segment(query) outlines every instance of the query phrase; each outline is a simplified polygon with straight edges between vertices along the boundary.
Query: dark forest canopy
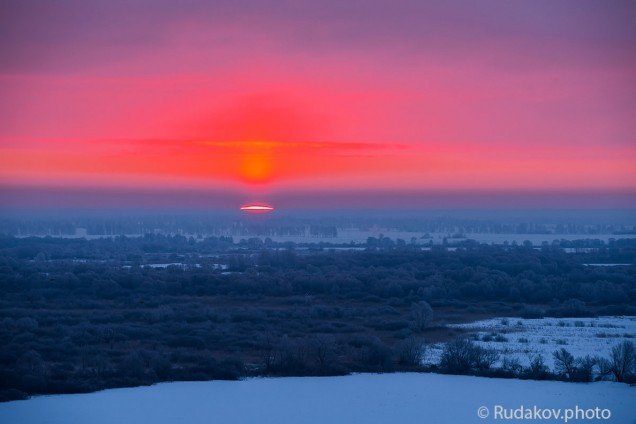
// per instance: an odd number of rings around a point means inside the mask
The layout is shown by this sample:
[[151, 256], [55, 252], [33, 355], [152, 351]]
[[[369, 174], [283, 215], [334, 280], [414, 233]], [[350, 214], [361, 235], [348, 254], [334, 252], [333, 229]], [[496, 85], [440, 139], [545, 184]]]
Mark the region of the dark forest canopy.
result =
[[42, 238], [0, 238], [0, 281], [3, 296], [25, 293], [65, 293], [100, 298], [107, 291], [110, 298], [137, 296], [143, 293], [202, 295], [265, 295], [270, 296], [330, 293], [349, 298], [376, 296], [383, 298], [412, 296], [429, 301], [444, 299], [471, 300], [497, 300], [530, 303], [543, 303], [575, 299], [596, 304], [623, 304], [633, 301], [635, 275], [634, 266], [587, 266], [591, 263], [635, 264], [636, 240], [619, 240], [606, 244], [599, 241], [563, 241], [562, 245], [580, 247], [583, 253], [567, 253], [558, 245], [535, 249], [530, 246], [490, 246], [467, 241], [452, 250], [434, 246], [428, 250], [386, 238], [369, 238], [364, 251], [335, 251], [324, 245], [297, 251], [292, 244], [250, 239], [235, 246], [230, 238], [212, 237], [199, 242], [185, 237], [149, 235], [141, 238], [120, 237], [94, 240]]
[[[636, 240], [617, 240], [606, 244], [597, 240], [559, 242], [538, 248], [527, 245], [493, 246], [464, 242], [452, 248], [433, 246], [423, 251], [421, 246], [385, 238], [370, 239], [359, 251], [335, 250], [329, 245], [298, 246], [254, 238], [237, 244], [231, 238], [213, 237], [199, 241], [181, 236], [150, 235], [139, 238], [118, 237], [92, 240], [0, 237], [0, 398], [20, 398], [23, 394], [73, 392], [173, 380], [237, 378], [243, 375], [320, 375], [413, 368], [403, 353], [420, 338], [444, 340], [454, 337], [442, 324], [490, 316], [579, 316], [636, 314]], [[422, 322], [413, 311], [421, 305], [431, 304], [435, 319]], [[590, 266], [599, 263], [632, 265]], [[568, 254], [563, 247], [579, 247]]]

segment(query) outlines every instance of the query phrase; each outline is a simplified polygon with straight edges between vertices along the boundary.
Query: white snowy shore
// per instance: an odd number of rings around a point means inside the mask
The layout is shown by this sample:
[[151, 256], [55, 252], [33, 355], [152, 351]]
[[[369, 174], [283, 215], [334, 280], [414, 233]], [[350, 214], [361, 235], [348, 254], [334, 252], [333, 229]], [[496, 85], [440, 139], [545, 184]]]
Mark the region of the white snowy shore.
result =
[[[517, 360], [526, 367], [536, 355], [542, 355], [545, 362], [551, 369], [554, 367], [553, 352], [561, 348], [565, 348], [576, 357], [593, 356], [609, 357], [612, 347], [626, 340], [636, 342], [636, 316], [606, 316], [591, 318], [542, 318], [538, 319], [508, 318], [495, 318], [463, 324], [457, 324], [448, 326], [475, 332], [475, 342], [480, 346], [497, 351], [501, 357], [496, 366], [505, 358]], [[443, 343], [429, 346], [424, 363], [438, 364], [443, 348]]]
[[[362, 374], [340, 377], [255, 378], [232, 382], [226, 381], [165, 383], [147, 387], [116, 389], [87, 394], [46, 396], [0, 404], [0, 422], [8, 424], [101, 424], [112, 423], [193, 424], [232, 423], [295, 424], [358, 423], [363, 424], [386, 423], [477, 423], [496, 422], [492, 415], [497, 404], [505, 408], [531, 407], [564, 409], [577, 407], [609, 409], [612, 419], [601, 421], [608, 423], [634, 423], [636, 419], [636, 389], [625, 384], [606, 382], [582, 384], [547, 381], [529, 381], [432, 374], [400, 373], [396, 374]], [[488, 418], [480, 419], [476, 412], [481, 405], [490, 409]], [[540, 422], [565, 422], [561, 419]]]

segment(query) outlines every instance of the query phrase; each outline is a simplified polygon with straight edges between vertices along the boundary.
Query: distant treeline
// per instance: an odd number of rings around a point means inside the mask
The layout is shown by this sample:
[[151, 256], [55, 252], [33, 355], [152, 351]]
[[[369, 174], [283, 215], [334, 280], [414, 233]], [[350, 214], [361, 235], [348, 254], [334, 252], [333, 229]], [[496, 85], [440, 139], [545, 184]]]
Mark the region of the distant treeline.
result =
[[[198, 238], [192, 236], [153, 234], [149, 233], [142, 236], [118, 236], [88, 239], [84, 238], [42, 237], [26, 237], [22, 238], [0, 234], [0, 252], [2, 256], [20, 259], [35, 259], [39, 258], [54, 259], [108, 259], [127, 260], [142, 259], [142, 255], [152, 253], [193, 254], [201, 254], [254, 251], [278, 249], [293, 250], [308, 250], [313, 252], [332, 249], [365, 249], [373, 251], [397, 250], [448, 247], [474, 250], [480, 243], [475, 240], [463, 240], [464, 235], [455, 239], [451, 237], [444, 239], [444, 244], [438, 245], [429, 239], [413, 237], [407, 240], [382, 236], [368, 237], [364, 243], [336, 243], [327, 239], [317, 242], [313, 240], [297, 243], [289, 241], [277, 242], [268, 237], [253, 237], [236, 239], [230, 236], [210, 236]], [[501, 248], [524, 246], [522, 247], [556, 251], [564, 249], [580, 253], [598, 252], [598, 257], [608, 260], [636, 261], [636, 238], [623, 238], [611, 239], [607, 242], [599, 239], [589, 238], [572, 240], [555, 237], [552, 242], [543, 242], [541, 246], [534, 246], [531, 241], [499, 243]], [[315, 230], [317, 234], [328, 234], [336, 229], [329, 227], [321, 227]], [[480, 244], [483, 248], [487, 243]], [[592, 257], [586, 256], [586, 260]]]
[[479, 213], [471, 212], [469, 218], [466, 213], [450, 212], [440, 214], [406, 211], [391, 213], [351, 211], [328, 215], [296, 212], [290, 215], [282, 213], [260, 216], [243, 216], [227, 211], [223, 213], [187, 213], [147, 215], [136, 213], [115, 213], [106, 215], [66, 213], [62, 216], [29, 213], [0, 216], [0, 233], [19, 236], [32, 235], [75, 235], [78, 229], [89, 235], [111, 235], [157, 233], [201, 235], [268, 236], [288, 236], [309, 235], [331, 237], [337, 235], [339, 229], [356, 229], [365, 230], [382, 228], [392, 231], [457, 234], [485, 233], [496, 234], [586, 234], [592, 236], [596, 234], [634, 234], [636, 230], [633, 217], [619, 211], [609, 212], [571, 211], [553, 212], [547, 215], [532, 213], [513, 214], [493, 211]]
[[[419, 370], [416, 358], [423, 338], [444, 341], [458, 335], [443, 325], [446, 320], [463, 320], [498, 315], [531, 317], [550, 316], [636, 315], [636, 266], [587, 266], [583, 263], [635, 263], [636, 241], [622, 240], [600, 245], [594, 253], [567, 254], [559, 246], [489, 246], [466, 242], [452, 252], [442, 246], [425, 251], [408, 243], [382, 239], [371, 240], [364, 251], [322, 250], [318, 246], [302, 250], [291, 245], [252, 240], [238, 246], [229, 238], [216, 237], [198, 241], [184, 237], [147, 236], [96, 240], [0, 237], [0, 399], [16, 399], [28, 394], [78, 392], [172, 380], [233, 379], [245, 375], [326, 375], [362, 371]], [[142, 266], [157, 262], [184, 264], [161, 269]]]

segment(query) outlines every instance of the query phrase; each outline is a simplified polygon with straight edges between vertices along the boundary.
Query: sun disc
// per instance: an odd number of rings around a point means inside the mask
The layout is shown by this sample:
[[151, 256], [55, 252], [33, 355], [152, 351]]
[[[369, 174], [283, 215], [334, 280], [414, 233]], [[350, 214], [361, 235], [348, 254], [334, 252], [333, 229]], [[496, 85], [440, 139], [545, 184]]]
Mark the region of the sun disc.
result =
[[266, 213], [271, 212], [275, 209], [272, 206], [264, 204], [259, 204], [256, 203], [252, 204], [247, 204], [240, 207], [240, 210], [244, 212], [251, 213]]

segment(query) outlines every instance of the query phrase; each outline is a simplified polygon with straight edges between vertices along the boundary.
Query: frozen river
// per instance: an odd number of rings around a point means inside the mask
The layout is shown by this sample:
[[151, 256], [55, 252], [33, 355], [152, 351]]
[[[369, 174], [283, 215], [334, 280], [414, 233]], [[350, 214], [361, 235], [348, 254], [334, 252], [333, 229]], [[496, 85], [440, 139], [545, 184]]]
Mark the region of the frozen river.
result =
[[[0, 422], [8, 424], [101, 424], [110, 423], [195, 424], [230, 423], [297, 424], [358, 423], [362, 424], [387, 423], [479, 423], [505, 421], [493, 418], [497, 410], [527, 410], [534, 407], [547, 409], [552, 417], [558, 414], [559, 419], [543, 419], [539, 422], [563, 422], [566, 414], [598, 407], [612, 418], [598, 422], [619, 423], [634, 423], [636, 418], [636, 389], [625, 384], [606, 382], [583, 384], [546, 381], [528, 381], [430, 374], [403, 373], [398, 374], [363, 374], [341, 377], [262, 378], [239, 381], [181, 382], [160, 384], [148, 387], [116, 389], [87, 394], [47, 396], [0, 404]], [[478, 412], [489, 415], [484, 419], [478, 417]]]

